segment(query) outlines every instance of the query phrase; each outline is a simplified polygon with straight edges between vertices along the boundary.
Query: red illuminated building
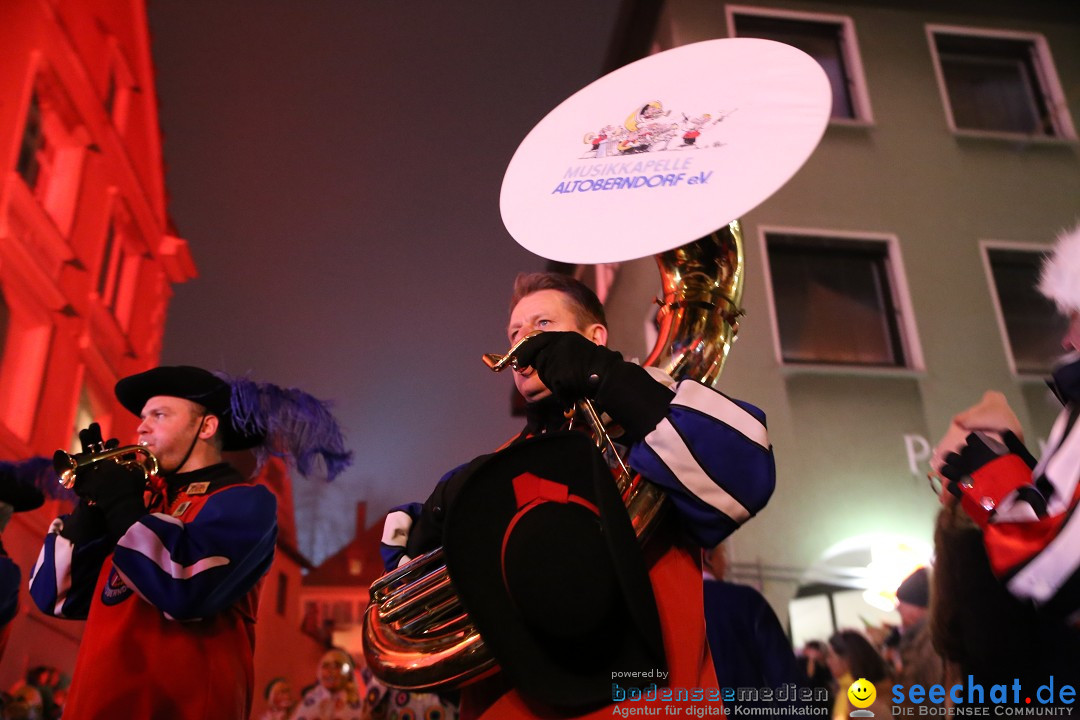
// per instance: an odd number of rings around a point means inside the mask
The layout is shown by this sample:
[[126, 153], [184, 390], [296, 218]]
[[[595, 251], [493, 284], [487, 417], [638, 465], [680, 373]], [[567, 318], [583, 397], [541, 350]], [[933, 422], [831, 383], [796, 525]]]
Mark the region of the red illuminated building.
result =
[[367, 525], [367, 507], [364, 501], [357, 506], [356, 534], [350, 542], [304, 577], [299, 600], [303, 608], [303, 628], [311, 634], [324, 638], [334, 645], [347, 650], [358, 660], [362, 655], [361, 639], [363, 615], [368, 605], [370, 585], [384, 573], [379, 551], [382, 529], [381, 516], [371, 527]]
[[[19, 0], [0, 4], [0, 424], [0, 459], [18, 459], [74, 447], [77, 429], [96, 419], [107, 437], [133, 438], [136, 421], [113, 398], [112, 389], [118, 378], [157, 365], [172, 285], [196, 276], [187, 242], [176, 235], [169, 221], [146, 8], [143, 0]], [[268, 678], [283, 674], [299, 684], [311, 676], [322, 647], [300, 631], [299, 591], [302, 567], [309, 565], [297, 551], [290, 478], [282, 464], [270, 464], [261, 477], [279, 496], [280, 542], [276, 559], [265, 584], [256, 650], [257, 712], [262, 706], [261, 690]], [[49, 619], [34, 609], [25, 588], [0, 671], [0, 691], [10, 688], [31, 666], [50, 665], [71, 673], [83, 623]], [[51, 499], [39, 510], [15, 515], [3, 534], [4, 545], [27, 579], [49, 522], [68, 508], [65, 502]]]

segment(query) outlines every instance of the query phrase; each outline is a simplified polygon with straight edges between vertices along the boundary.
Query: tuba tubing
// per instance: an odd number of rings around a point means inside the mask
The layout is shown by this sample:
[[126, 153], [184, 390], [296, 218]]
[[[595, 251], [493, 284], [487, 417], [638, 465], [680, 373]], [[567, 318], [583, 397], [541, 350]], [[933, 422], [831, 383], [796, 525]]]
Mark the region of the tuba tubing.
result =
[[[401, 565], [372, 584], [363, 622], [364, 655], [373, 674], [387, 685], [408, 690], [435, 691], [459, 688], [498, 670], [497, 663], [457, 597], [440, 547]], [[675, 380], [691, 379], [715, 387], [737, 333], [741, 307], [744, 261], [741, 228], [736, 220], [696, 242], [656, 255], [663, 293], [657, 318], [659, 328], [657, 341], [642, 366], [660, 368]], [[644, 545], [662, 514], [667, 496], [655, 485], [630, 471], [618, 453], [591, 401], [581, 401], [576, 414], [584, 415], [600, 448], [613, 466], [621, 467], [616, 482], [639, 541]], [[484, 355], [485, 363], [496, 372], [512, 365], [518, 343], [504, 355]]]

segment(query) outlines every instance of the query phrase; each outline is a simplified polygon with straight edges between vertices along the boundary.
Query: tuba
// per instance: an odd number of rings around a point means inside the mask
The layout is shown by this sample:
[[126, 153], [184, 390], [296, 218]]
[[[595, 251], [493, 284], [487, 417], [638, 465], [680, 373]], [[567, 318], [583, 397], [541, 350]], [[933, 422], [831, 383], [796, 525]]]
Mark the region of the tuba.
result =
[[[497, 670], [497, 664], [456, 595], [443, 558], [443, 551], [440, 547], [405, 564], [377, 580], [370, 588], [370, 602], [363, 619], [363, 641], [365, 657], [373, 674], [388, 686], [421, 691], [447, 690], [464, 685]], [[740, 225], [736, 220], [699, 241], [657, 255], [662, 291], [657, 315], [658, 339], [643, 365], [663, 370], [675, 380], [692, 379], [714, 387], [738, 331], [743, 281], [743, 248]], [[598, 415], [587, 400], [577, 408], [585, 416], [597, 444], [620, 469], [616, 481], [639, 541], [644, 544], [661, 515], [666, 497], [658, 487], [626, 468]], [[485, 361], [496, 372], [512, 362], [512, 350], [503, 356], [487, 356]]]

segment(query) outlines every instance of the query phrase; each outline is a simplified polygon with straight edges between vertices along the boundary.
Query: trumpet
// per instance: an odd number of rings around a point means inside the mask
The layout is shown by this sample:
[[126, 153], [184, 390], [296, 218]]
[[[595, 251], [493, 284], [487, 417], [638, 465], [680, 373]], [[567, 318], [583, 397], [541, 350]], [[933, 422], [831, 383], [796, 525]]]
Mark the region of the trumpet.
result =
[[71, 454], [59, 449], [53, 454], [53, 467], [57, 474], [59, 483], [68, 490], [74, 486], [79, 472], [100, 462], [114, 462], [129, 468], [137, 468], [142, 471], [146, 479], [160, 474], [160, 466], [156, 457], [147, 447], [140, 445], [131, 445], [99, 450], [93, 450], [75, 454]]

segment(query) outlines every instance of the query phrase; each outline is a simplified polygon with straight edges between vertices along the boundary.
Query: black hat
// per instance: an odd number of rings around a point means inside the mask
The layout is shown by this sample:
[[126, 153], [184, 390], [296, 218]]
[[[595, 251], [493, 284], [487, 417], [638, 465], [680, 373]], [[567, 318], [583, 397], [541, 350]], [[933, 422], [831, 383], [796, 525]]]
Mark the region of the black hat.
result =
[[896, 596], [898, 600], [918, 607], [925, 608], [929, 607], [929, 570], [925, 567], [920, 567], [909, 575], [899, 586], [896, 591]]
[[491, 456], [470, 474], [447, 512], [443, 541], [447, 567], [464, 606], [512, 684], [527, 698], [562, 708], [578, 708], [610, 702], [614, 676], [622, 687], [642, 687], [658, 681], [656, 670], [667, 670], [656, 603], [640, 547], [607, 465], [591, 441], [579, 433], [565, 432], [544, 435], [517, 443]]
[[40, 487], [56, 486], [60, 487], [56, 480], [56, 475], [51, 459], [36, 457], [19, 462], [0, 462], [0, 502], [12, 506], [13, 512], [22, 512], [36, 509], [44, 504], [45, 495]]
[[216, 415], [220, 419], [219, 428], [223, 442], [223, 450], [230, 451], [250, 449], [264, 442], [266, 434], [241, 430], [234, 426], [231, 402], [232, 389], [229, 383], [210, 372], [201, 368], [190, 366], [161, 366], [121, 379], [115, 386], [115, 396], [127, 410], [138, 416], [149, 399], [156, 396], [165, 396], [182, 398], [204, 406], [210, 414]]

